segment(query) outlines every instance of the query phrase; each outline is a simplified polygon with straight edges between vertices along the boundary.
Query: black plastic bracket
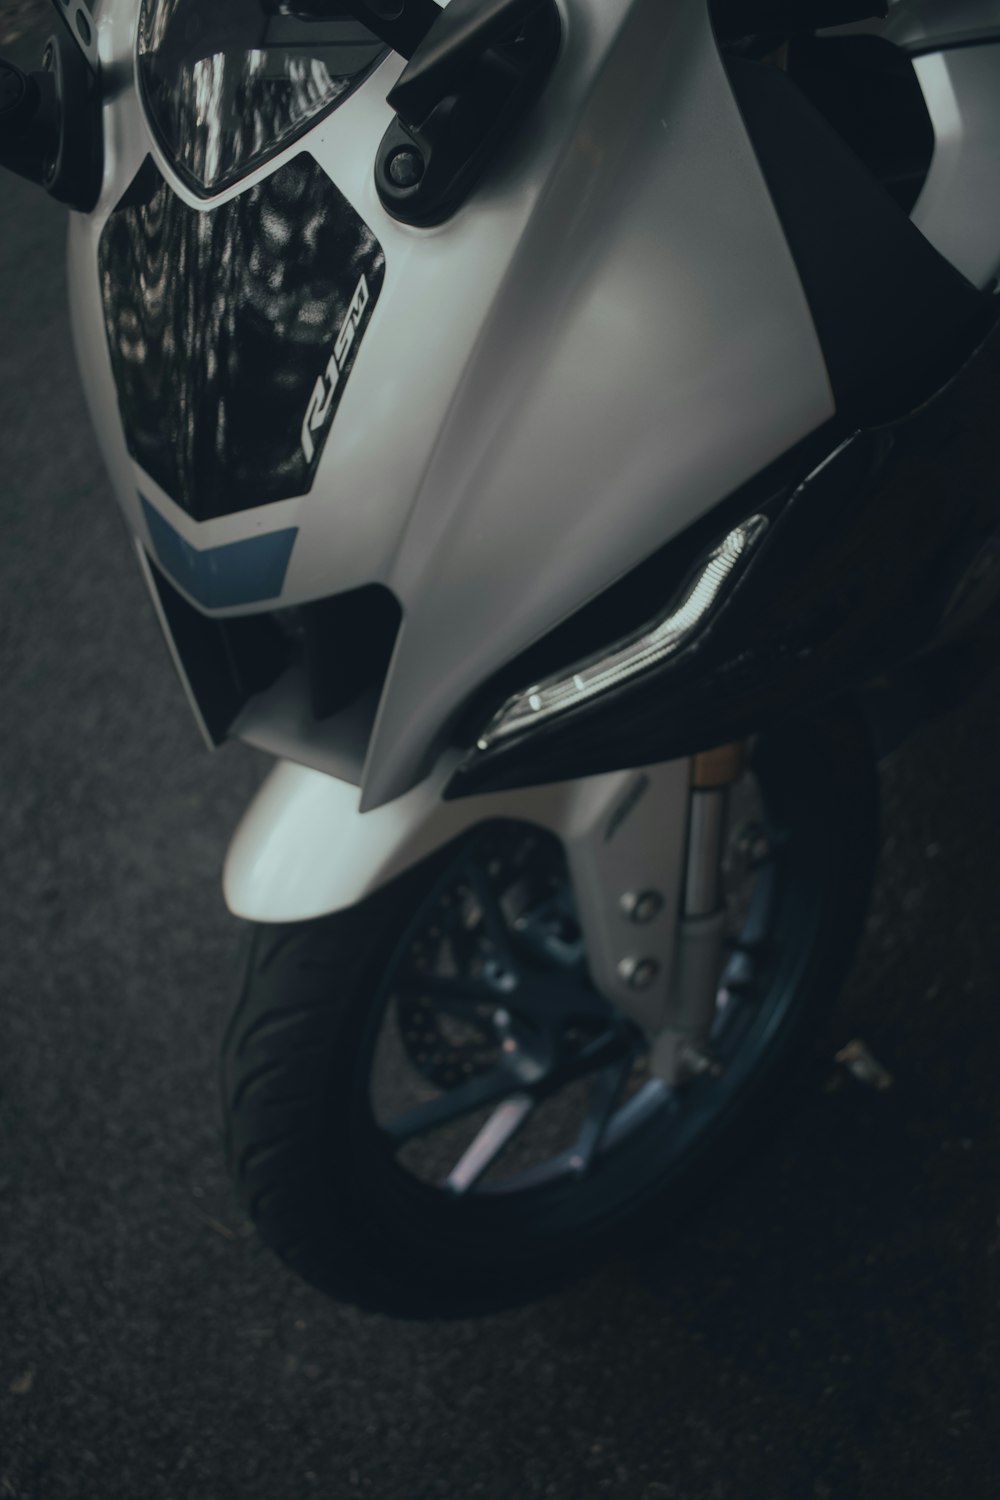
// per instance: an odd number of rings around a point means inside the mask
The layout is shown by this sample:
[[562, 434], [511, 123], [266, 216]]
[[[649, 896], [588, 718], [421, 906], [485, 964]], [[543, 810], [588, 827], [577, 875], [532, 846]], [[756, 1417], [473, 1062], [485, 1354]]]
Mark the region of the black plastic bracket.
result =
[[439, 223], [454, 214], [494, 154], [514, 130], [543, 87], [559, 51], [563, 27], [555, 0], [454, 0], [441, 11], [414, 52], [387, 100], [398, 114], [381, 142], [376, 163], [376, 185], [383, 205], [396, 219], [422, 227]]
[[[411, 57], [441, 14], [442, 7], [434, 0], [295, 0], [294, 11], [297, 16], [320, 18], [335, 12], [349, 12], [376, 37], [404, 58]], [[276, 0], [267, 0], [267, 6], [276, 6]]]
[[90, 212], [98, 201], [103, 177], [103, 152], [99, 92], [96, 78], [83, 53], [67, 31], [61, 29], [44, 42], [37, 68], [27, 72], [7, 60], [0, 59], [0, 165], [45, 188], [54, 198], [81, 212]]

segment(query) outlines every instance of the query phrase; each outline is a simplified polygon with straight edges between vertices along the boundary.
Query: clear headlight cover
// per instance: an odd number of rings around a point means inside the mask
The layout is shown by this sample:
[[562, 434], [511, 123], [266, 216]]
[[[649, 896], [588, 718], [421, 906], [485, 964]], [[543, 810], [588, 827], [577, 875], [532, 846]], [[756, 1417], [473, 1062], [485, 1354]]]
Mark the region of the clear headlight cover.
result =
[[141, 0], [138, 45], [139, 73], [147, 111], [160, 141], [176, 170], [203, 196], [217, 193], [282, 149], [362, 82], [385, 53], [385, 46], [366, 27], [332, 3], [321, 20], [296, 13], [295, 0]]
[[756, 514], [730, 532], [702, 563], [670, 611], [648, 629], [578, 664], [571, 673], [549, 677], [507, 700], [476, 742], [480, 752], [579, 706], [663, 663], [686, 645], [711, 616], [723, 594], [768, 528], [768, 518]]

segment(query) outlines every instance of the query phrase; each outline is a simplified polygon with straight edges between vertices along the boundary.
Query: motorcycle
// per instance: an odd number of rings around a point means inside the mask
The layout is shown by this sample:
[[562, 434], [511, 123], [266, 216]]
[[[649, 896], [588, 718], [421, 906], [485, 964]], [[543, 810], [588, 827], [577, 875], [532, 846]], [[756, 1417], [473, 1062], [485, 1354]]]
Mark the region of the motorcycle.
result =
[[69, 205], [69, 282], [76, 358], [106, 466], [178, 675], [209, 746], [239, 739], [278, 760], [237, 829], [224, 866], [225, 901], [250, 927], [245, 974], [220, 1055], [227, 1153], [240, 1200], [266, 1244], [312, 1284], [363, 1307], [416, 1317], [476, 1312], [534, 1296], [622, 1244], [659, 1232], [782, 1120], [851, 960], [866, 912], [878, 833], [877, 759], [976, 676], [1000, 582], [1000, 307], [1000, 4], [978, 0], [368, 0], [52, 0], [59, 15], [33, 62], [0, 62], [0, 160]]

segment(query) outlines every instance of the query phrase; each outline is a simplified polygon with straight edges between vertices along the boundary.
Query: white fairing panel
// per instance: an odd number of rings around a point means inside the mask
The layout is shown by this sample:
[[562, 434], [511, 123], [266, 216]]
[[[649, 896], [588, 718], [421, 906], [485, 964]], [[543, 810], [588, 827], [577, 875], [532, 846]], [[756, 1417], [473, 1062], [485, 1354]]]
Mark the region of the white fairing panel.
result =
[[[376, 807], [399, 797], [425, 774], [470, 692], [515, 655], [828, 419], [834, 410], [827, 373], [801, 285], [715, 47], [704, 0], [563, 0], [565, 44], [543, 100], [454, 220], [429, 232], [398, 225], [381, 208], [372, 178], [376, 151], [392, 114], [384, 100], [402, 65], [391, 56], [350, 99], [282, 154], [206, 205], [179, 181], [150, 133], [134, 84], [134, 0], [103, 0], [98, 35], [104, 75], [119, 82], [106, 104], [107, 175], [97, 212], [72, 218], [70, 277], [75, 339], [98, 437], [128, 524], [142, 545], [151, 545], [139, 489], [184, 542], [201, 551], [289, 527], [299, 530], [280, 597], [218, 614], [294, 605], [371, 583], [387, 584], [402, 604], [404, 623], [366, 761], [362, 805]], [[309, 494], [198, 523], [135, 464], [126, 448], [108, 354], [97, 271], [97, 246], [106, 219], [150, 153], [175, 193], [194, 209], [212, 208], [276, 170], [302, 149], [311, 153], [376, 236], [386, 256], [384, 283]]]
[[975, 285], [984, 288], [1000, 271], [1000, 42], [982, 47], [968, 47], [916, 57], [914, 65], [930, 112], [935, 134], [935, 147], [929, 176], [911, 217], [931, 243]]
[[485, 677], [834, 414], [828, 377], [799, 279], [719, 59], [704, 4], [638, 0], [609, 56], [527, 229], [470, 362], [420, 490], [390, 580], [404, 604], [404, 625], [364, 771], [364, 806], [375, 806], [399, 794], [419, 776], [443, 726]]

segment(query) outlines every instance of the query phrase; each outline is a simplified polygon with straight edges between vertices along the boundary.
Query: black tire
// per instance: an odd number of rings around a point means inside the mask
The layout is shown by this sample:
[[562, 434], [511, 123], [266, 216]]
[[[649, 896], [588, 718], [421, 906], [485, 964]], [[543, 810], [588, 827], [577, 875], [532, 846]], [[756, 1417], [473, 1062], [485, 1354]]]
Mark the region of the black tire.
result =
[[760, 1130], [788, 1109], [789, 1084], [812, 1054], [816, 1033], [846, 974], [866, 910], [877, 842], [877, 784], [867, 733], [846, 709], [759, 741], [754, 764], [770, 813], [784, 827], [772, 921], [759, 978], [771, 1005], [764, 1044], [745, 1077], [736, 1066], [724, 1104], [696, 1128], [668, 1151], [650, 1126], [609, 1158], [585, 1200], [566, 1191], [554, 1200], [518, 1193], [519, 1209], [452, 1202], [381, 1158], [363, 1109], [375, 998], [391, 954], [455, 849], [445, 850], [356, 908], [307, 924], [258, 928], [252, 934], [242, 994], [222, 1046], [222, 1090], [228, 1157], [240, 1201], [262, 1237], [293, 1270], [324, 1291], [367, 1308], [404, 1316], [457, 1316], [527, 1299], [606, 1255], [624, 1226], [669, 1200], [672, 1214], [685, 1187], [703, 1186], [751, 1148]]

